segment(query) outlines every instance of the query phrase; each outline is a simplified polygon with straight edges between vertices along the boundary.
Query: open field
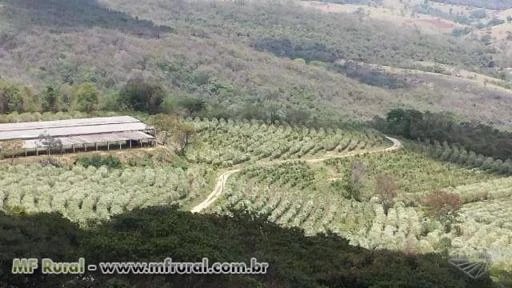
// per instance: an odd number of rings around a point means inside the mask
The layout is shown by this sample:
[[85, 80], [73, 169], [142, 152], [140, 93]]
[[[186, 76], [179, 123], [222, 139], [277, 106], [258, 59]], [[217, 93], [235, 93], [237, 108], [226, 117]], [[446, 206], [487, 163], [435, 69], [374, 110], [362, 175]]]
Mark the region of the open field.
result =
[[350, 13], [355, 14], [360, 13], [366, 18], [371, 19], [375, 19], [388, 22], [399, 26], [418, 29], [423, 32], [433, 34], [444, 33], [449, 34], [455, 28], [461, 26], [451, 21], [428, 15], [421, 14], [411, 17], [411, 13], [406, 7], [395, 5], [395, 7], [387, 5], [376, 7], [365, 5], [328, 3], [317, 1], [302, 1], [301, 3], [305, 8], [312, 9], [316, 9], [328, 13]]

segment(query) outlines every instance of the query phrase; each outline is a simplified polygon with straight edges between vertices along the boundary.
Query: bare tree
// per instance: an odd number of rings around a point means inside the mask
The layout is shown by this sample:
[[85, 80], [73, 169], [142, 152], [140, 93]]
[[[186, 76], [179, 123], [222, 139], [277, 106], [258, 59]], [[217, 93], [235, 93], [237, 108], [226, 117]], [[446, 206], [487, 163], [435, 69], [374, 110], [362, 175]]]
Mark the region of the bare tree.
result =
[[162, 145], [167, 145], [168, 143], [168, 137], [178, 121], [177, 117], [171, 115], [159, 114], [152, 117], [151, 122], [154, 126], [156, 130], [156, 134], [157, 142]]
[[188, 124], [184, 123], [177, 123], [172, 133], [173, 137], [176, 147], [176, 153], [180, 155], [184, 155], [186, 146], [189, 144], [192, 137], [195, 133], [195, 131], [194, 127]]
[[0, 147], [0, 156], [3, 158], [12, 157], [11, 164], [13, 161], [14, 157], [22, 151], [23, 147], [23, 141], [15, 140], [11, 141], [9, 141], [1, 142]]
[[362, 191], [364, 177], [366, 173], [366, 167], [362, 161], [358, 160], [354, 160], [351, 164], [351, 173], [350, 184], [348, 188], [350, 196], [354, 199], [358, 201], [361, 201], [361, 189]]
[[394, 205], [394, 199], [397, 195], [396, 189], [397, 189], [394, 179], [391, 175], [378, 175], [376, 178], [375, 191], [376, 195], [378, 195], [384, 208], [385, 213], [387, 216], [388, 210]]
[[180, 155], [184, 155], [186, 147], [190, 142], [191, 138], [195, 135], [196, 132], [193, 126], [187, 123], [183, 123], [180, 119], [174, 116], [160, 114], [152, 118], [152, 122], [158, 132], [159, 143], [164, 145], [168, 144], [168, 137], [171, 141], [176, 153]]

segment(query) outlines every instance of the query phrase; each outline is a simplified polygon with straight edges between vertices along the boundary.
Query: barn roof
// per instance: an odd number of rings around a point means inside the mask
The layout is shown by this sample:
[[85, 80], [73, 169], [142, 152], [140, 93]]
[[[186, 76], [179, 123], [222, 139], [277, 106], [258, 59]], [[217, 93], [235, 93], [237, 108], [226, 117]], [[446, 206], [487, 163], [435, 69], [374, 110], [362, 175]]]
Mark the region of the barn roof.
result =
[[100, 117], [90, 118], [76, 119], [72, 119], [49, 121], [24, 122], [10, 123], [0, 123], [0, 132], [11, 131], [29, 130], [38, 129], [62, 128], [69, 127], [89, 126], [98, 125], [116, 124], [137, 123], [142, 123], [137, 119], [130, 116], [116, 116], [112, 117]]
[[[74, 136], [64, 137], [57, 137], [61, 142], [64, 147], [68, 147], [74, 145], [79, 146], [84, 144], [101, 143], [105, 143], [109, 142], [112, 143], [130, 140], [137, 141], [154, 139], [154, 137], [148, 134], [138, 131], [132, 131], [130, 132], [124, 132], [101, 134], [94, 134]], [[47, 145], [42, 144], [39, 139], [33, 139], [24, 141], [23, 149], [28, 149], [43, 148]]]
[[[95, 137], [98, 139], [118, 135], [127, 135], [121, 132], [127, 132], [144, 131], [148, 129], [148, 126], [135, 118], [128, 116], [120, 116], [116, 117], [103, 117], [80, 119], [75, 119], [52, 121], [28, 122], [0, 124], [0, 141], [11, 140], [24, 140], [37, 139], [42, 133], [54, 137], [62, 138], [77, 137], [84, 137], [87, 135], [95, 135], [86, 138], [91, 139]], [[95, 134], [106, 134], [101, 136]]]

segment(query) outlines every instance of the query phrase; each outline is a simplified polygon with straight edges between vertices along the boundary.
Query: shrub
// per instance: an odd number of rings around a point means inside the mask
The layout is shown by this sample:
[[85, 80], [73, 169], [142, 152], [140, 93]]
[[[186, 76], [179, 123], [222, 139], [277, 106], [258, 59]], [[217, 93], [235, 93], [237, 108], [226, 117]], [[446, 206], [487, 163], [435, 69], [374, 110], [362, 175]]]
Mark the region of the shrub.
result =
[[78, 160], [78, 161], [82, 166], [86, 168], [90, 166], [92, 166], [98, 168], [102, 166], [105, 166], [111, 168], [121, 168], [121, 163], [119, 159], [118, 158], [111, 155], [107, 157], [104, 157], [97, 155], [89, 157], [83, 157]]
[[436, 191], [427, 195], [424, 200], [424, 204], [427, 208], [430, 215], [440, 219], [444, 219], [448, 217], [455, 216], [460, 209], [462, 205], [461, 199], [459, 195], [442, 191]]
[[48, 166], [58, 167], [57, 168], [63, 167], [63, 163], [62, 163], [57, 159], [51, 157], [47, 157], [47, 158], [40, 160], [39, 162], [43, 167]]

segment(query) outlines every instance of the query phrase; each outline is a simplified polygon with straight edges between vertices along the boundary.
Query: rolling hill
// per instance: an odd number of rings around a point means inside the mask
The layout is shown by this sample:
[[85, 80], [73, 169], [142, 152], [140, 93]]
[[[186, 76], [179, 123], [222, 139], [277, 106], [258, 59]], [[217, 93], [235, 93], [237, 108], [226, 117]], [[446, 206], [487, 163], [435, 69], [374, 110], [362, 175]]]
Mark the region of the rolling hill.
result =
[[[465, 68], [470, 71], [489, 73], [488, 63], [500, 57], [477, 42], [453, 38], [449, 35], [427, 34], [412, 28], [397, 26], [375, 19], [360, 20], [358, 15], [346, 14], [342, 17], [302, 8], [294, 2], [252, 3], [241, 4], [227, 1], [210, 2], [124, 1], [105, 0], [99, 1], [14, 1], [2, 0], [1, 7], [0, 77], [31, 87], [35, 95], [51, 84], [65, 92], [68, 87], [84, 82], [93, 82], [103, 93], [100, 102], [104, 109], [116, 109], [112, 98], [130, 78], [141, 75], [158, 82], [166, 88], [170, 105], [180, 97], [190, 96], [206, 100], [211, 106], [208, 116], [223, 117], [229, 116], [267, 118], [272, 114], [284, 118], [302, 113], [307, 122], [327, 122], [337, 118], [367, 120], [394, 107], [409, 107], [421, 110], [454, 111], [462, 118], [479, 120], [504, 128], [509, 124], [506, 116], [512, 107], [512, 93], [491, 85], [487, 87], [443, 76], [401, 75], [374, 70], [354, 74], [332, 66], [340, 60], [361, 62], [405, 68], [419, 68], [415, 63], [419, 61]], [[388, 83], [404, 83], [392, 89]]]
[[[510, 10], [506, 2], [469, 0], [333, 0], [329, 1], [181, 0], [0, 0], [0, 123], [129, 114], [155, 127], [157, 146], [114, 151], [93, 149], [65, 155], [52, 135], [39, 135], [47, 144], [48, 155], [23, 157], [21, 140], [0, 142], [0, 287], [300, 287], [493, 287], [511, 284], [512, 260], [509, 248], [512, 241], [512, 132], [512, 105], [511, 42], [508, 36]], [[162, 261], [166, 256], [181, 261], [200, 261], [203, 256], [213, 261], [240, 261], [255, 257], [271, 264], [266, 275], [104, 275], [91, 271], [80, 277], [72, 275], [11, 275], [12, 257], [53, 257], [68, 261], [82, 256], [92, 263], [106, 261]]]

